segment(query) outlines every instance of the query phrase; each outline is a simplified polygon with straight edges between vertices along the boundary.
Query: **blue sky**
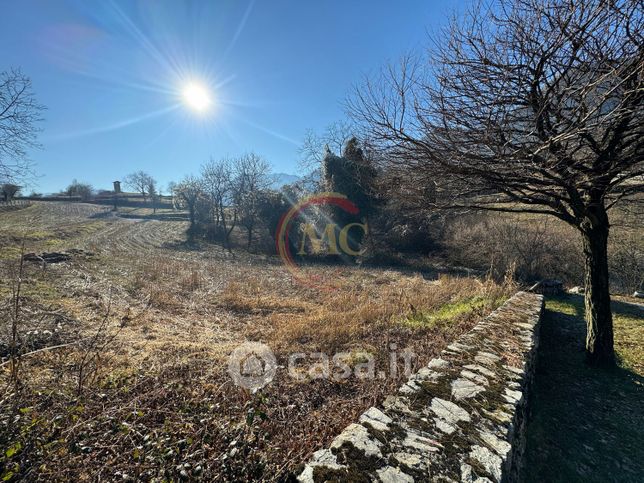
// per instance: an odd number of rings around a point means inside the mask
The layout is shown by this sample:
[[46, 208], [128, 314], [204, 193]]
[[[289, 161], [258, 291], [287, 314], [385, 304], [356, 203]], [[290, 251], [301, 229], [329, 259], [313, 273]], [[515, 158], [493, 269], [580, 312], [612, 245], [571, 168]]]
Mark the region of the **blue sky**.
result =
[[[42, 192], [58, 191], [75, 178], [101, 188], [110, 188], [112, 181], [138, 169], [148, 171], [165, 187], [168, 182], [198, 171], [201, 164], [210, 158], [253, 151], [264, 156], [277, 172], [297, 173], [298, 148], [308, 127], [320, 131], [328, 124], [344, 117], [342, 102], [353, 84], [388, 61], [394, 61], [406, 51], [425, 48], [427, 32], [444, 25], [459, 1], [298, 1], [294, 0], [218, 1], [120, 1], [22, 0], [5, 4], [0, 20], [1, 70], [19, 66], [32, 80], [37, 99], [47, 107], [40, 140], [44, 148], [31, 152], [39, 177], [34, 188]], [[191, 111], [181, 100], [181, 90], [192, 80], [206, 85], [212, 92], [213, 106], [206, 114]]]

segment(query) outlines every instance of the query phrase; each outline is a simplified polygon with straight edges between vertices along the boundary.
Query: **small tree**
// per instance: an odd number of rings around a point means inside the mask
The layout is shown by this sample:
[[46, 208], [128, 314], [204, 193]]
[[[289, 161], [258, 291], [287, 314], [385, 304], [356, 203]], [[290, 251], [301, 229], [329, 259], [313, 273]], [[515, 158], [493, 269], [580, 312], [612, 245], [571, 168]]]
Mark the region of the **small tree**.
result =
[[147, 186], [146, 190], [150, 198], [150, 201], [153, 209], [153, 213], [156, 213], [157, 204], [159, 196], [157, 189], [157, 184], [153, 177], [149, 177]]
[[[353, 137], [347, 141], [341, 156], [337, 156], [327, 149], [326, 154], [322, 161], [322, 181], [325, 191], [336, 192], [345, 195], [358, 207], [359, 211], [358, 215], [351, 215], [340, 209], [333, 209], [332, 219], [342, 227], [349, 223], [364, 221], [375, 211], [376, 203], [374, 184], [376, 173], [360, 147], [357, 138]], [[358, 237], [352, 237], [357, 249], [361, 242], [364, 233], [360, 232]]]
[[0, 193], [2, 196], [4, 202], [8, 202], [12, 200], [16, 196], [20, 193], [21, 187], [17, 185], [10, 183], [5, 183], [0, 186]]
[[302, 168], [308, 171], [313, 170], [318, 170], [326, 154], [327, 150], [332, 152], [341, 153], [347, 143], [354, 135], [354, 128], [349, 123], [342, 121], [337, 121], [328, 125], [321, 134], [317, 133], [310, 129], [306, 131], [303, 143], [299, 150], [300, 158], [299, 162]]
[[610, 303], [607, 246], [609, 231], [609, 210], [626, 197], [644, 191], [643, 166], [644, 27], [641, 3], [635, 0], [600, 1], [596, 0], [504, 0], [492, 9], [477, 7], [460, 20], [455, 20], [446, 33], [435, 40], [429, 59], [405, 58], [399, 68], [388, 68], [377, 82], [367, 81], [349, 102], [350, 112], [368, 128], [374, 141], [388, 153], [388, 163], [394, 170], [412, 172], [421, 179], [439, 179], [451, 196], [444, 205], [552, 215], [570, 224], [580, 232], [585, 256], [586, 349], [589, 362], [614, 364], [612, 317]]
[[225, 207], [229, 201], [232, 187], [232, 169], [230, 160], [226, 158], [218, 161], [212, 159], [201, 167], [201, 177], [204, 190], [209, 197], [212, 209], [211, 215], [215, 225], [223, 227], [224, 232], [227, 230], [227, 221]]
[[94, 191], [93, 187], [89, 184], [80, 182], [74, 179], [70, 185], [65, 189], [65, 194], [70, 198], [74, 196], [80, 197], [81, 201], [86, 201], [90, 200], [92, 196]]
[[291, 206], [291, 202], [287, 198], [288, 194], [283, 191], [281, 192], [269, 189], [258, 192], [256, 202], [258, 218], [264, 223], [269, 233], [271, 241], [275, 241], [279, 224], [282, 217], [288, 210]]
[[124, 178], [124, 182], [128, 187], [136, 192], [141, 194], [145, 204], [148, 195], [150, 186], [154, 187], [156, 183], [152, 176], [147, 173], [143, 171], [138, 171], [128, 175]]
[[193, 176], [187, 176], [180, 182], [173, 185], [173, 191], [174, 195], [179, 202], [180, 206], [184, 207], [189, 211], [189, 215], [191, 234], [194, 230], [196, 225], [198, 204], [204, 195], [202, 184], [200, 180]]
[[259, 193], [270, 186], [270, 165], [261, 157], [253, 153], [249, 153], [236, 159], [234, 167], [236, 173], [233, 188], [235, 209], [238, 214], [240, 222], [247, 230], [247, 248], [251, 247], [253, 233], [258, 217], [258, 209]]
[[37, 147], [36, 136], [40, 130], [37, 125], [42, 120], [41, 115], [44, 107], [37, 102], [33, 93], [30, 79], [16, 69], [0, 73], [0, 178], [11, 181], [24, 178], [30, 174], [31, 164], [27, 157], [27, 149], [31, 147]]

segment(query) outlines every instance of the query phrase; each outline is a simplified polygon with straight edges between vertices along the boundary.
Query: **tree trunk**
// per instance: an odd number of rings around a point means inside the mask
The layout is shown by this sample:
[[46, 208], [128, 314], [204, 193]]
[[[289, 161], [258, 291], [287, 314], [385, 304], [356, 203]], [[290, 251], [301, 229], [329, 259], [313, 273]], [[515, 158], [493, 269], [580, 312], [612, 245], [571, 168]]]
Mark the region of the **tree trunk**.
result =
[[608, 217], [606, 211], [601, 207], [584, 220], [581, 227], [585, 260], [585, 316], [587, 328], [586, 347], [586, 353], [588, 362], [594, 365], [612, 366], [615, 362], [613, 342], [613, 329], [610, 296], [607, 246], [609, 231]]
[[252, 242], [253, 226], [251, 225], [247, 227], [247, 250], [250, 250]]
[[230, 227], [228, 229], [225, 233], [226, 245], [228, 251], [232, 253], [232, 247], [231, 238], [230, 238], [233, 231], [236, 226], [237, 222], [237, 214], [238, 213], [234, 212]]
[[194, 228], [196, 216], [195, 209], [196, 208], [194, 204], [189, 204], [188, 206], [189, 212], [190, 229]]

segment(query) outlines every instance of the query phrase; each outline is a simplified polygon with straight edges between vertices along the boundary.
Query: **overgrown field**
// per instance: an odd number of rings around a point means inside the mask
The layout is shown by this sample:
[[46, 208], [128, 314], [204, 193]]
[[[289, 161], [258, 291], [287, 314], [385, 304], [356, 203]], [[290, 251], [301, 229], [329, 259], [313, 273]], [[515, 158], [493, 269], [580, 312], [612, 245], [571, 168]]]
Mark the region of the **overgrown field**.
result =
[[[470, 278], [455, 278], [384, 269], [314, 265], [303, 269], [313, 275], [333, 277], [337, 290], [321, 291], [296, 283], [278, 259], [186, 242], [187, 223], [179, 212], [132, 210], [117, 218], [103, 206], [45, 202], [0, 214], [0, 248], [2, 313], [0, 395], [0, 478], [11, 481], [124, 480], [289, 480], [312, 452], [328, 444], [335, 434], [367, 408], [395, 390], [404, 377], [405, 361], [418, 368], [505, 299], [514, 287]], [[230, 351], [249, 340], [267, 344], [277, 356], [278, 368], [274, 381], [255, 393], [235, 385], [227, 371]], [[22, 243], [26, 252], [67, 252], [72, 259], [57, 264], [24, 263], [20, 287], [18, 281]], [[335, 366], [325, 378], [321, 352], [330, 358], [341, 352], [351, 370], [349, 377], [336, 377]], [[10, 381], [11, 325], [17, 320], [18, 380]], [[288, 361], [292, 354], [299, 354], [296, 368]]]
[[[532, 214], [488, 213], [483, 212], [455, 218], [446, 229], [442, 239], [443, 253], [449, 263], [491, 272], [496, 278], [509, 272], [513, 273], [515, 279], [530, 283], [546, 278], [560, 279], [568, 286], [583, 285], [584, 259], [580, 234], [577, 230], [552, 216]], [[644, 228], [641, 215], [637, 210], [617, 209], [611, 212], [611, 224], [608, 251], [611, 289], [613, 293], [632, 295], [634, 291], [642, 291], [644, 287]]]

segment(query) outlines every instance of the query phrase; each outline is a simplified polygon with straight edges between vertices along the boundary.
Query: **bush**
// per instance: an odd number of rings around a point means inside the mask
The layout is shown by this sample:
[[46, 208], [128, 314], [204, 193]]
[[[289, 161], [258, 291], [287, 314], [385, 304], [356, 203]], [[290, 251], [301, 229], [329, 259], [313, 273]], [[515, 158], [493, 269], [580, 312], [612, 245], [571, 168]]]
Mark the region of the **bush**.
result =
[[500, 279], [509, 271], [518, 281], [531, 282], [546, 278], [557, 278], [574, 285], [583, 283], [583, 259], [579, 237], [573, 229], [562, 223], [543, 217], [478, 214], [460, 218], [449, 224], [442, 242], [445, 255], [451, 263], [481, 270], [488, 270], [495, 279]]
[[[500, 280], [508, 270], [520, 281], [528, 283], [547, 278], [559, 279], [570, 285], [583, 285], [584, 261], [580, 237], [577, 231], [563, 222], [543, 216], [496, 214], [478, 214], [460, 218], [449, 223], [442, 241], [442, 251], [450, 263], [480, 270], [488, 270], [495, 279]], [[624, 226], [620, 221], [612, 227], [609, 242], [609, 262], [611, 289], [619, 293], [631, 293], [642, 288], [644, 281], [644, 245], [641, 226]], [[620, 213], [615, 213], [615, 220], [621, 220]]]
[[611, 278], [611, 286], [617, 291], [631, 294], [635, 291], [642, 291], [644, 288], [644, 244], [641, 231], [630, 232], [613, 228], [613, 232], [609, 241], [609, 267]]

